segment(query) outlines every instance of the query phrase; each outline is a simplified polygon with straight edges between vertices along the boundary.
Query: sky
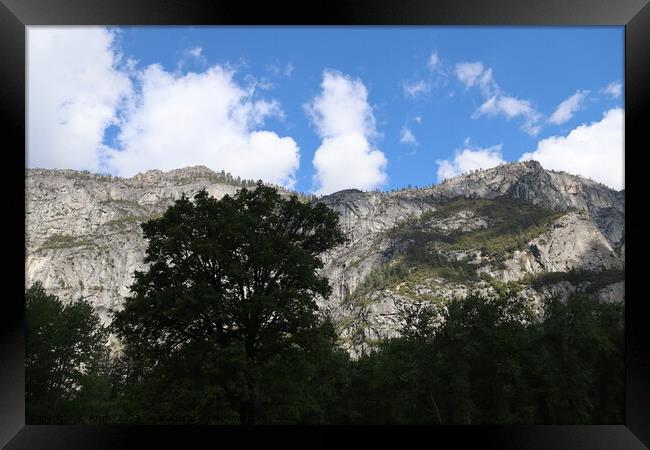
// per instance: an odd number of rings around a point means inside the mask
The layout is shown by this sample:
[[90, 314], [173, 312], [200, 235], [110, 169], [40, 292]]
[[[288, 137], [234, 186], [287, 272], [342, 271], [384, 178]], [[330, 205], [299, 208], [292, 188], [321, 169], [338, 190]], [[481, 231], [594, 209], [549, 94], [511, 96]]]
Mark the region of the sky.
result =
[[248, 179], [259, 179], [307, 193], [328, 194], [342, 189], [383, 190], [433, 184], [471, 170], [530, 159], [538, 160], [544, 168], [586, 176], [615, 189], [624, 189], [624, 27], [192, 27], [29, 27], [27, 35], [27, 167], [87, 170], [127, 177], [152, 169], [169, 170], [198, 164]]

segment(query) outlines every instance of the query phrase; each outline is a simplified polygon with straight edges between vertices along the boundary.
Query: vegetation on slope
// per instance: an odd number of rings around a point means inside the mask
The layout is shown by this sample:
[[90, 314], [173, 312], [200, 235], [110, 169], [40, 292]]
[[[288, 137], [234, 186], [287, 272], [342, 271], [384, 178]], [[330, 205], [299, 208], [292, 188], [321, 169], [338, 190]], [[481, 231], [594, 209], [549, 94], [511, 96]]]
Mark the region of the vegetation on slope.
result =
[[[524, 201], [505, 197], [493, 199], [455, 199], [439, 204], [435, 211], [427, 212], [415, 220], [406, 221], [388, 232], [389, 236], [397, 240], [407, 241], [411, 244], [407, 253], [414, 263], [427, 263], [430, 257], [432, 247], [443, 250], [480, 250], [483, 255], [498, 259], [507, 256], [516, 250], [525, 248], [527, 242], [543, 233], [549, 224], [566, 213], [551, 210], [530, 204]], [[458, 230], [444, 231], [431, 226], [436, 220], [446, 218], [465, 210], [473, 212], [474, 217], [486, 218], [489, 227], [466, 231]]]
[[[459, 198], [440, 203], [435, 211], [428, 212], [415, 219], [410, 219], [387, 231], [386, 235], [405, 248], [400, 257], [374, 270], [345, 300], [361, 304], [367, 303], [369, 293], [399, 286], [400, 292], [417, 299], [427, 299], [431, 296], [421, 296], [415, 292], [415, 287], [433, 278], [442, 278], [453, 283], [465, 284], [480, 281], [476, 269], [480, 266], [464, 260], [454, 260], [445, 255], [450, 251], [480, 251], [482, 257], [488, 257], [498, 264], [515, 251], [526, 248], [527, 243], [544, 232], [550, 223], [566, 213], [538, 207], [523, 201], [504, 197], [495, 199], [471, 199]], [[436, 221], [450, 217], [463, 211], [470, 211], [473, 217], [485, 219], [489, 227], [470, 230], [443, 230], [435, 226]]]
[[51, 234], [44, 242], [39, 249], [40, 250], [69, 248], [83, 246], [95, 246], [95, 243], [87, 239], [79, 239], [75, 237], [70, 235], [60, 234]]

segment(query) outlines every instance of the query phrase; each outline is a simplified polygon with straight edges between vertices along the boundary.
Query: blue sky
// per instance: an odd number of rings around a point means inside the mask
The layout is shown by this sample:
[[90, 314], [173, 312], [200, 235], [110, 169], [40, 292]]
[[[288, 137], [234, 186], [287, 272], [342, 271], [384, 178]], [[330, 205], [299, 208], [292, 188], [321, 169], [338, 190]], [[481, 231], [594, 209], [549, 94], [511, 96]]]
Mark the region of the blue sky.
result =
[[618, 189], [623, 187], [623, 130], [624, 32], [623, 27], [284, 27], [177, 27], [69, 28], [29, 27], [28, 38], [28, 164], [32, 167], [75, 168], [131, 176], [139, 171], [156, 168], [165, 170], [199, 163], [249, 178], [260, 178], [306, 192], [327, 193], [347, 187], [388, 189], [435, 183], [468, 170], [529, 158], [539, 159], [544, 167], [584, 175]]

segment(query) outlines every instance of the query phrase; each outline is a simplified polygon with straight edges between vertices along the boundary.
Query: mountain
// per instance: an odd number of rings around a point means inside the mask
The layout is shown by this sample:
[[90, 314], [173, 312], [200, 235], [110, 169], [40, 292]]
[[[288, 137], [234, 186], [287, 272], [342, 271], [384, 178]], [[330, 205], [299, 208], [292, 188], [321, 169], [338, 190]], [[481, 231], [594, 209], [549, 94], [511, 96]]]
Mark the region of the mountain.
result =
[[[591, 180], [561, 172], [548, 171], [534, 161], [507, 164], [462, 175], [430, 187], [384, 192], [363, 192], [351, 189], [318, 198], [303, 197], [304, 201], [321, 201], [340, 214], [340, 222], [350, 241], [325, 255], [323, 271], [333, 287], [332, 295], [319, 303], [334, 316], [342, 339], [351, 353], [356, 354], [380, 339], [394, 335], [399, 327], [399, 313], [405, 305], [427, 302], [443, 309], [446, 300], [476, 290], [487, 292], [510, 288], [540, 307], [542, 297], [551, 294], [565, 296], [574, 291], [585, 291], [608, 301], [624, 301], [624, 191], [618, 192]], [[163, 172], [154, 170], [126, 179], [69, 170], [27, 169], [26, 174], [26, 282], [41, 281], [46, 289], [64, 299], [86, 296], [106, 322], [109, 310], [120, 306], [137, 269], [144, 270], [143, 260], [146, 244], [138, 224], [161, 214], [174, 200], [204, 188], [217, 199], [249, 183], [199, 166]], [[283, 195], [293, 194], [281, 188]]]

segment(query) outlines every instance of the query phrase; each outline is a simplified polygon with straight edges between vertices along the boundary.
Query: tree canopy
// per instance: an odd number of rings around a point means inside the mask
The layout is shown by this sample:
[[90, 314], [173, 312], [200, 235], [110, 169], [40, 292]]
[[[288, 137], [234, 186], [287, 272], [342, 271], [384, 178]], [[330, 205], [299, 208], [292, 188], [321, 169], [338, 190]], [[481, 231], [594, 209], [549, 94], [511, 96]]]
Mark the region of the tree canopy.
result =
[[[220, 391], [245, 421], [254, 421], [260, 395], [260, 368], [294, 352], [310, 352], [324, 333], [335, 339], [326, 318], [319, 314], [316, 298], [329, 296], [331, 289], [326, 278], [317, 273], [322, 266], [321, 255], [345, 240], [335, 213], [324, 205], [299, 202], [298, 197], [284, 198], [275, 190], [260, 183], [252, 190], [243, 188], [234, 195], [216, 199], [203, 190], [190, 199], [184, 195], [159, 218], [142, 224], [144, 235], [149, 242], [145, 260], [149, 265], [147, 272], [136, 272], [131, 297], [127, 298], [123, 310], [115, 314], [113, 328], [135, 358], [152, 368], [169, 360], [191, 358], [204, 366], [204, 360], [193, 358], [191, 354], [202, 354], [221, 373]], [[223, 372], [243, 374], [236, 383]]]
[[77, 414], [97, 406], [92, 403], [92, 399], [97, 397], [97, 391], [108, 388], [103, 375], [107, 362], [108, 354], [106, 344], [107, 334], [92, 306], [85, 300], [80, 299], [65, 305], [54, 295], [47, 294], [41, 283], [37, 282], [26, 290], [26, 395], [27, 417], [37, 421], [39, 417], [69, 414]]

